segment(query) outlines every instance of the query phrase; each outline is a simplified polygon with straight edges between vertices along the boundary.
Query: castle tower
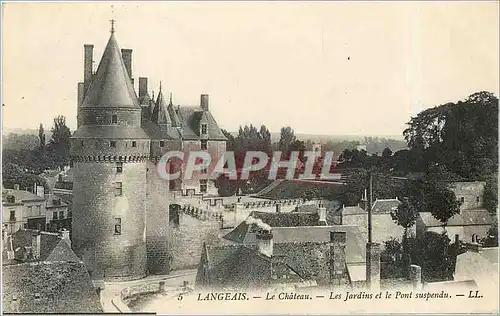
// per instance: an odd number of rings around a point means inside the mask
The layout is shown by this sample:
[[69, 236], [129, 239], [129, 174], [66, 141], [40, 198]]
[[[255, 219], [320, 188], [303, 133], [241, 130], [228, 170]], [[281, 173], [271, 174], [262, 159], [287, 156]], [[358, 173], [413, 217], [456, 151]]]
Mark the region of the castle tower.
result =
[[110, 37], [96, 72], [92, 77], [79, 108], [78, 127], [71, 140], [71, 156], [74, 168], [72, 243], [74, 251], [83, 260], [93, 279], [116, 280], [129, 280], [146, 276], [146, 194], [147, 160], [149, 156], [150, 144], [149, 138], [141, 127], [141, 108], [131, 81], [130, 59], [125, 63], [121, 51], [115, 38], [113, 25]]

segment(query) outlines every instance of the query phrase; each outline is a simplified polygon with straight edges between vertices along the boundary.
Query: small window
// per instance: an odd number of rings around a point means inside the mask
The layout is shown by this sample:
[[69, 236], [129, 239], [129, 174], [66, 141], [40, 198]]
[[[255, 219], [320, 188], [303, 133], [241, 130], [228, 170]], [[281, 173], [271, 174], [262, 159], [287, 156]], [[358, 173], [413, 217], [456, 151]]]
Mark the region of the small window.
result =
[[33, 216], [32, 211], [32, 206], [28, 206], [27, 208], [28, 216]]
[[115, 218], [114, 234], [117, 235], [121, 235], [121, 218]]
[[198, 181], [200, 181], [200, 192], [202, 193], [206, 193], [207, 191], [207, 181], [206, 179], [202, 179]]
[[116, 182], [115, 185], [115, 196], [122, 196], [122, 182]]
[[60, 211], [59, 214], [59, 219], [64, 219], [64, 211]]
[[83, 148], [84, 146], [84, 141], [81, 141], [80, 143]]
[[207, 150], [207, 140], [201, 140], [201, 150]]
[[480, 198], [478, 195], [476, 198], [476, 202], [479, 203], [480, 203]]
[[160, 141], [159, 143], [159, 147], [164, 147], [165, 146], [165, 142], [164, 141]]
[[117, 115], [112, 115], [112, 124], [117, 124]]
[[116, 164], [116, 172], [118, 173], [122, 173], [123, 169], [123, 163], [119, 162], [117, 163]]
[[116, 141], [110, 141], [110, 147], [116, 147]]
[[55, 211], [53, 213], [53, 220], [58, 220], [58, 213], [59, 212]]
[[136, 141], [132, 141], [132, 147], [137, 147], [137, 142]]
[[10, 213], [10, 221], [14, 222], [15, 220], [16, 222], [15, 210], [11, 210]]
[[206, 135], [207, 133], [207, 124], [202, 124], [201, 129], [201, 131], [202, 135]]
[[68, 218], [72, 218], [72, 212], [70, 211], [68, 211]]
[[36, 208], [37, 206], [37, 215], [42, 215], [41, 209], [41, 205], [37, 205]]
[[463, 205], [464, 201], [464, 197], [461, 197], [460, 200], [460, 201]]

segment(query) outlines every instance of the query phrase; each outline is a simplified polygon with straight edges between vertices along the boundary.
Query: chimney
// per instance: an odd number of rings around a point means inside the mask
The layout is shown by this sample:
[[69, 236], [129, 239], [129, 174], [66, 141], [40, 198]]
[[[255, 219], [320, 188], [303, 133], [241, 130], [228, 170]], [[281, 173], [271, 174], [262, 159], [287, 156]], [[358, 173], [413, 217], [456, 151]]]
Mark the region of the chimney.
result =
[[414, 291], [419, 291], [422, 289], [421, 274], [421, 267], [417, 265], [410, 265], [410, 278], [413, 288]]
[[131, 80], [132, 80], [132, 49], [121, 49], [122, 56], [127, 72], [128, 73]]
[[459, 244], [459, 235], [457, 234], [455, 234], [455, 238], [454, 236], [455, 242], [453, 243], [458, 244]]
[[33, 231], [32, 240], [32, 245], [31, 243], [33, 258], [36, 259], [40, 258], [41, 240], [41, 235], [40, 231]]
[[201, 94], [201, 98], [200, 103], [201, 108], [205, 111], [209, 111], [209, 95], [207, 94]]
[[374, 291], [378, 291], [380, 288], [380, 243], [366, 243], [366, 280], [368, 289]]
[[148, 78], [143, 77], [139, 77], [139, 99], [147, 94], [148, 84]]
[[341, 285], [347, 283], [346, 262], [345, 252], [346, 242], [346, 232], [342, 232], [330, 231], [330, 276], [331, 280], [334, 285]]
[[7, 253], [8, 259], [15, 259], [15, 252], [14, 254], [12, 235], [10, 236], [8, 236]]
[[322, 222], [326, 222], [326, 216], [327, 212], [326, 208], [322, 205], [319, 205], [317, 211], [317, 212], [319, 216], [319, 221]]
[[93, 71], [93, 51], [94, 45], [90, 44], [85, 44], [84, 47], [84, 94], [85, 94], [89, 87], [92, 79]]
[[44, 198], [45, 196], [44, 191], [44, 187], [42, 186], [38, 186], [37, 184], [36, 189], [36, 195], [38, 195], [40, 197]]
[[67, 230], [63, 228], [59, 233], [63, 240], [64, 240], [71, 246], [70, 234], [69, 230]]
[[282, 211], [282, 206], [283, 205], [279, 204], [274, 205], [276, 206], [276, 213], [281, 213]]
[[257, 248], [260, 253], [268, 257], [272, 257], [273, 253], [273, 236], [271, 231], [267, 230], [261, 230], [256, 234], [257, 244]]
[[19, 184], [14, 184], [14, 190], [20, 190], [20, 188]]

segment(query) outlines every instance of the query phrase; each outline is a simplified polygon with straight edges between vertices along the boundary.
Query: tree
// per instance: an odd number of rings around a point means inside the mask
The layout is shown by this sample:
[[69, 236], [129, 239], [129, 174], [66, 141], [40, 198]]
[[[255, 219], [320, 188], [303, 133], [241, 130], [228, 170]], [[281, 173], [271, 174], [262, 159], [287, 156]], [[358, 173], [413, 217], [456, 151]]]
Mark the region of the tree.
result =
[[39, 137], [39, 146], [42, 148], [44, 148], [46, 143], [45, 142], [45, 136], [44, 129], [42, 124], [40, 124], [38, 133]]
[[66, 121], [64, 116], [57, 116], [54, 120], [54, 124], [52, 128], [52, 137], [49, 143], [48, 149], [52, 160], [53, 160], [55, 165], [61, 168], [68, 164], [69, 164], [69, 160], [70, 140], [71, 134], [70, 130], [66, 125]]
[[392, 150], [387, 147], [382, 151], [382, 158], [384, 159], [388, 159], [393, 155]]
[[408, 234], [408, 229], [412, 227], [415, 223], [418, 216], [418, 212], [410, 202], [408, 198], [404, 198], [402, 202], [395, 210], [391, 211], [391, 216], [394, 221], [400, 226], [404, 228], [403, 241], [402, 245], [403, 249], [403, 262], [406, 273], [405, 274], [409, 272], [410, 258], [410, 254], [408, 250], [407, 244]]
[[296, 140], [293, 129], [291, 127], [287, 126], [288, 127], [282, 127], [280, 133], [280, 138], [279, 142], [278, 149], [279, 150], [283, 152], [288, 152], [289, 150], [290, 145]]
[[457, 199], [454, 192], [447, 187], [445, 183], [439, 182], [427, 182], [425, 198], [426, 198], [426, 210], [430, 212], [437, 219], [442, 223], [443, 227], [446, 226], [448, 220], [456, 214], [460, 213], [460, 203]]
[[484, 205], [491, 215], [497, 217], [498, 201], [498, 173], [494, 172], [486, 179], [486, 183], [483, 197], [484, 201]]

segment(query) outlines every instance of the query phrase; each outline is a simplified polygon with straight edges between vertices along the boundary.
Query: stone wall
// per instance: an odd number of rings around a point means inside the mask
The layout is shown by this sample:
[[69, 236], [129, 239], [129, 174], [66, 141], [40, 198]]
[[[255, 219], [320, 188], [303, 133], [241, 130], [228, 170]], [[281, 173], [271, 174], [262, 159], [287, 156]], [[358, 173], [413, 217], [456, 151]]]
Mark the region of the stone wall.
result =
[[[72, 243], [75, 253], [83, 260], [93, 279], [133, 279], [143, 277], [146, 273], [146, 248], [145, 215], [146, 193], [146, 164], [141, 162], [133, 163], [124, 163], [122, 173], [117, 173], [115, 163], [84, 163], [76, 162], [74, 166], [74, 187], [72, 237]], [[115, 227], [117, 217], [121, 219], [121, 234], [115, 234]], [[117, 182], [122, 182], [122, 196], [115, 196]]]
[[219, 244], [219, 236], [220, 222], [211, 219], [209, 220], [201, 220], [181, 212], [179, 215], [179, 225], [176, 227], [171, 226], [172, 232], [171, 248], [172, 254], [172, 262], [171, 266], [172, 270], [190, 268], [197, 266], [199, 262], [203, 244], [205, 242], [210, 246]]
[[483, 196], [484, 192], [485, 182], [476, 181], [478, 182], [456, 182], [450, 185], [450, 189], [455, 192], [456, 198], [460, 201], [463, 197], [463, 202], [460, 207], [461, 210], [483, 208], [484, 206]]

